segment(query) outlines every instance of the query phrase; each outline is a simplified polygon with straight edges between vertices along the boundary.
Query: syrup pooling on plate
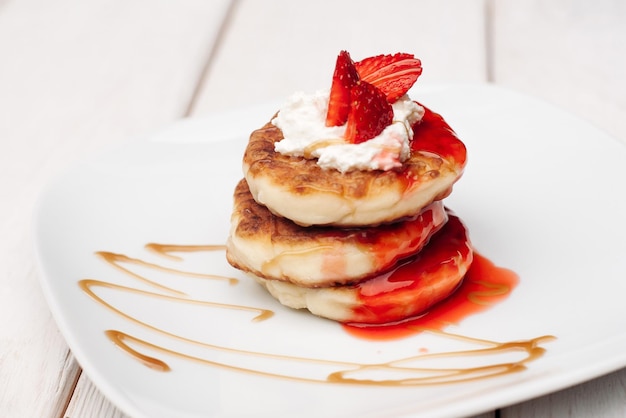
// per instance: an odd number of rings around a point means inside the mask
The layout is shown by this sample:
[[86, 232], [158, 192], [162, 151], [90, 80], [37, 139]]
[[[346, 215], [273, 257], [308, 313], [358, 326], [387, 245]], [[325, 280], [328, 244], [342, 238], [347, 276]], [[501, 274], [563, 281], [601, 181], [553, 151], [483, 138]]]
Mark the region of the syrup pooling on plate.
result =
[[[173, 268], [110, 252], [97, 252], [97, 256], [132, 281], [150, 285], [155, 291], [93, 279], [86, 279], [79, 282], [81, 289], [99, 304], [132, 323], [175, 342], [176, 350], [165, 343], [156, 343], [120, 330], [103, 330], [108, 339], [118, 347], [141, 363], [155, 370], [165, 372], [171, 369], [165, 358], [176, 358], [237, 372], [298, 381], [322, 383], [393, 386], [417, 386], [459, 382], [480, 379], [524, 370], [527, 363], [536, 359], [546, 350], [539, 345], [552, 338], [548, 336], [512, 342], [496, 342], [456, 335], [432, 329], [414, 327], [413, 331], [427, 333], [451, 340], [462, 340], [473, 348], [431, 353], [407, 338], [402, 344], [415, 344], [414, 354], [385, 362], [365, 363], [296, 356], [242, 349], [190, 338], [154, 325], [148, 321], [139, 319], [117, 307], [105, 297], [98, 294], [98, 288], [105, 288], [129, 294], [186, 304], [194, 304], [202, 307], [251, 312], [250, 321], [271, 320], [273, 312], [253, 306], [222, 303], [218, 300], [201, 300], [185, 294], [182, 290], [162, 285], [143, 274], [134, 272], [131, 266], [139, 266], [155, 272], [159, 271], [202, 280], [215, 280], [227, 287], [237, 283], [234, 279], [208, 273], [197, 273], [181, 268]], [[191, 252], [224, 251], [224, 246], [197, 246], [149, 244], [145, 248], [172, 261], [184, 263], [185, 259], [174, 254]], [[444, 363], [434, 368], [430, 362], [440, 359], [459, 359], [484, 358], [476, 365], [450, 367]], [[320, 373], [296, 372], [298, 362], [316, 366]], [[258, 359], [259, 367], [240, 367], [237, 359], [245, 360], [248, 365], [250, 357]], [[187, 346], [201, 348], [204, 355], [193, 354], [185, 350]], [[270, 360], [277, 366], [269, 371], [262, 363]], [[233, 360], [225, 361], [215, 353], [227, 353]], [[502, 354], [509, 356], [503, 360]]]
[[351, 334], [361, 338], [377, 340], [402, 338], [420, 332], [424, 329], [437, 330], [441, 331], [446, 327], [459, 324], [466, 317], [481, 312], [502, 301], [508, 296], [519, 282], [519, 277], [513, 271], [496, 266], [489, 260], [474, 250], [472, 264], [462, 282], [452, 295], [435, 305], [422, 315], [393, 324], [381, 325], [344, 324], [344, 328]]

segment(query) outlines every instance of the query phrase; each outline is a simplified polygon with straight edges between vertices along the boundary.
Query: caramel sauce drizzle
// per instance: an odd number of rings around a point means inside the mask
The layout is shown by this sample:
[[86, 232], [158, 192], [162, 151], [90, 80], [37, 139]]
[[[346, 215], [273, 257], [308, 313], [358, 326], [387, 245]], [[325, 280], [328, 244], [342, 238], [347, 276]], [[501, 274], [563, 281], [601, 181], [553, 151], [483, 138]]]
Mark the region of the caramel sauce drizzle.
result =
[[[329, 373], [326, 378], [317, 378], [245, 368], [230, 364], [214, 361], [208, 358], [193, 356], [155, 344], [120, 331], [107, 330], [105, 335], [120, 348], [147, 366], [159, 371], [170, 371], [169, 365], [161, 360], [144, 354], [132, 348], [131, 343], [164, 354], [209, 366], [240, 372], [244, 372], [262, 376], [311, 383], [324, 383], [385, 386], [420, 386], [455, 383], [477, 380], [527, 370], [526, 364], [540, 357], [546, 351], [539, 344], [554, 339], [550, 336], [543, 336], [529, 340], [501, 343], [488, 341], [489, 347], [481, 349], [424, 354], [419, 351], [417, 355], [382, 363], [364, 364], [280, 355], [258, 352], [238, 350], [204, 344], [208, 347], [248, 355], [278, 359], [291, 363], [302, 362], [336, 367], [340, 370]], [[525, 357], [517, 361], [495, 363], [483, 366], [460, 368], [440, 368], [412, 366], [411, 363], [446, 357], [477, 356], [495, 356], [510, 351], [524, 352]], [[436, 331], [432, 331], [446, 337], [462, 338], [469, 342], [479, 343], [483, 341], [457, 335]], [[380, 371], [390, 374], [394, 374], [394, 378], [374, 379], [369, 376]]]
[[305, 158], [309, 159], [313, 159], [313, 153], [319, 149], [334, 145], [338, 145], [347, 144], [345, 140], [337, 138], [335, 139], [322, 139], [314, 142], [306, 147], [303, 152]]
[[[350, 144], [345, 139], [341, 138], [334, 138], [330, 139], [321, 139], [314, 142], [304, 148], [303, 153], [304, 158], [309, 159], [314, 159], [313, 153], [319, 149], [335, 145], [343, 145]], [[398, 148], [381, 145], [379, 147], [382, 151], [387, 151], [391, 153], [397, 152]], [[400, 124], [405, 130], [408, 136], [409, 134], [409, 129], [403, 121], [399, 120], [394, 120], [391, 124]]]
[[[273, 311], [240, 305], [225, 304], [221, 303], [193, 299], [186, 297], [178, 297], [147, 291], [103, 281], [88, 279], [79, 280], [79, 287], [88, 295], [102, 305], [119, 315], [139, 325], [168, 335], [172, 337], [178, 337], [174, 334], [168, 333], [135, 318], [116, 308], [107, 302], [93, 291], [93, 287], [104, 287], [124, 292], [138, 294], [144, 296], [159, 298], [160, 299], [199, 305], [254, 312], [258, 314], [251, 319], [254, 321], [261, 321], [269, 318], [273, 315]], [[181, 291], [176, 293], [182, 294]], [[185, 340], [190, 342], [192, 340]]]
[[[206, 349], [209, 353], [214, 351], [227, 352], [235, 357], [242, 356], [246, 358], [254, 357], [278, 360], [291, 370], [294, 363], [315, 364], [332, 370], [320, 376], [300, 376], [289, 372], [273, 371], [244, 367], [229, 363], [212, 360], [209, 354], [202, 356], [192, 355], [148, 341], [118, 330], [106, 329], [105, 334], [110, 341], [125, 352], [151, 369], [163, 372], [170, 371], [170, 367], [164, 360], [145, 354], [142, 350], [182, 359], [213, 367], [239, 372], [303, 382], [341, 384], [391, 386], [416, 386], [445, 384], [478, 380], [526, 370], [527, 364], [542, 356], [546, 350], [540, 344], [552, 340], [553, 336], [543, 336], [526, 340], [503, 342], [490, 341], [458, 335], [428, 328], [416, 327], [417, 331], [436, 335], [442, 338], [455, 339], [481, 347], [474, 349], [430, 353], [423, 348], [416, 347], [414, 355], [385, 362], [364, 364], [354, 362], [294, 356], [241, 349], [192, 339], [159, 328], [135, 317], [114, 306], [96, 293], [95, 288], [102, 287], [138, 295], [178, 302], [255, 313], [251, 321], [263, 321], [272, 317], [274, 313], [267, 309], [195, 299], [178, 290], [163, 285], [123, 267], [120, 263], [128, 263], [152, 269], [190, 277], [222, 281], [232, 285], [237, 283], [236, 279], [215, 275], [191, 272], [167, 267], [119, 254], [101, 251], [95, 254], [112, 267], [132, 278], [149, 285], [158, 290], [153, 292], [93, 279], [83, 279], [78, 282], [81, 289], [99, 304], [132, 323], [174, 340]], [[223, 251], [226, 247], [219, 245], [188, 246], [150, 243], [144, 247], [148, 250], [177, 262], [184, 259], [171, 253], [178, 253], [208, 251]], [[462, 358], [470, 356], [487, 358], [487, 364], [471, 367], [436, 367], [419, 364], [441, 358]], [[474, 303], [484, 304], [480, 297], [499, 295], [509, 292], [507, 287], [487, 284], [492, 289], [482, 292], [474, 292], [470, 297]], [[498, 361], [500, 355], [513, 352], [517, 354], [517, 360]]]
[[[125, 255], [104, 251], [100, 251], [95, 254], [104, 260], [113, 267], [138, 280], [159, 289], [176, 294], [184, 294], [184, 293], [166, 286], [161, 285], [122, 266], [121, 263], [125, 263], [137, 265], [157, 270], [173, 273], [183, 276], [227, 281], [232, 285], [239, 283], [237, 279], [222, 276], [203, 273], [197, 273], [164, 267], [160, 265], [129, 257]], [[175, 250], [173, 245], [147, 244], [146, 247], [156, 253], [170, 258], [182, 260], [182, 258], [170, 255]], [[184, 251], [188, 252], [224, 249], [224, 246], [180, 246], [176, 251]]]
[[492, 304], [488, 299], [483, 299], [492, 297], [503, 296], [510, 292], [510, 287], [505, 284], [492, 283], [484, 281], [477, 280], [473, 282], [489, 289], [490, 290], [479, 291], [475, 291], [469, 292], [468, 296], [468, 300], [473, 303], [479, 305], [483, 305], [487, 306]]
[[[224, 250], [227, 248], [223, 245], [177, 245], [153, 243], [147, 243], [144, 248], [159, 255], [178, 261], [183, 261], [183, 258], [172, 253], [184, 252], [188, 253], [190, 252], [213, 251]], [[236, 282], [238, 279], [231, 279]]]
[[[426, 354], [428, 353], [421, 353], [415, 356], [396, 360], [387, 363], [366, 365], [362, 365], [358, 369], [346, 372], [336, 372], [328, 376], [328, 380], [344, 383], [364, 383], [400, 386], [434, 385], [476, 380], [511, 373], [520, 372], [527, 369], [526, 364], [542, 356], [547, 351], [538, 344], [552, 340], [554, 336], [543, 336], [527, 340], [500, 343], [492, 341], [476, 339], [421, 327], [420, 331], [435, 333], [450, 338], [462, 339], [467, 342], [486, 345], [487, 348]], [[519, 352], [525, 355], [521, 360], [489, 364], [484, 366], [457, 368], [440, 368], [411, 366], [411, 363], [421, 362], [439, 358], [449, 357], [453, 358], [471, 356], [496, 356], [507, 352]], [[350, 376], [362, 373], [381, 370], [398, 372], [409, 377], [381, 381], [374, 381]]]

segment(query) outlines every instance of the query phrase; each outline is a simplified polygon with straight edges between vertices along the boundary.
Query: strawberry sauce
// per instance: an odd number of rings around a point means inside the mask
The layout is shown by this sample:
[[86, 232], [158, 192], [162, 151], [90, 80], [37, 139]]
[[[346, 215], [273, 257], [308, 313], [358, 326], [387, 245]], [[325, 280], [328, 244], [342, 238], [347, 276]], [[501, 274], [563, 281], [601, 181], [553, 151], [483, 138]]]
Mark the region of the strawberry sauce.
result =
[[390, 271], [356, 285], [360, 302], [354, 310], [354, 322], [386, 324], [419, 314], [451, 293], [458, 285], [472, 260], [472, 252], [465, 226], [455, 214], [449, 213], [449, 220], [438, 233], [434, 235], [426, 246], [413, 257], [401, 263]]
[[349, 241], [353, 240], [363, 251], [372, 255], [376, 266], [383, 270], [393, 267], [396, 262], [418, 251], [428, 242], [429, 238], [443, 227], [448, 219], [448, 214], [441, 201], [437, 201], [424, 208], [418, 215], [390, 224], [384, 224], [376, 227], [336, 229], [324, 227], [320, 228], [310, 227], [310, 230], [326, 238], [344, 239]]
[[[365, 339], [386, 340], [405, 337], [418, 333], [423, 329], [442, 330], [449, 325], [457, 325], [464, 319], [470, 316], [484, 311], [508, 297], [518, 283], [519, 279], [515, 273], [507, 269], [496, 266], [489, 260], [474, 251], [473, 261], [461, 284], [451, 295], [433, 306], [421, 315], [410, 319], [391, 324], [379, 325], [343, 324], [344, 329], [352, 335]], [[420, 282], [416, 279], [415, 270], [409, 264], [393, 272], [387, 280], [390, 284], [396, 282], [413, 282], [409, 287], [414, 287]], [[413, 263], [420, 263], [417, 258]]]
[[454, 161], [456, 165], [464, 166], [466, 161], [466, 147], [447, 123], [442, 116], [421, 105], [426, 109], [424, 115], [420, 122], [413, 126], [414, 137], [411, 143], [411, 148], [413, 152], [424, 151], [434, 153], [444, 158]]

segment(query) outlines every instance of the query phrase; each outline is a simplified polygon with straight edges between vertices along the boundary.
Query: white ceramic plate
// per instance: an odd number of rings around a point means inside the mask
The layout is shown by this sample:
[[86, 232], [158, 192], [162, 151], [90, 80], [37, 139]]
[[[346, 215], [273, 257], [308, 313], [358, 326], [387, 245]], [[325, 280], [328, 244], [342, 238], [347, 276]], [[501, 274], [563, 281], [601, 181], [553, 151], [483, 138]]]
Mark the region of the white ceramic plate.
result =
[[[467, 223], [476, 249], [490, 260], [517, 273], [521, 281], [506, 300], [445, 329], [445, 334], [420, 333], [400, 340], [372, 341], [351, 337], [338, 324], [284, 308], [225, 262], [223, 251], [180, 253], [184, 260], [164, 258], [145, 249], [147, 243], [190, 245], [224, 244], [227, 236], [232, 189], [241, 176], [240, 159], [249, 131], [265, 122], [276, 109], [276, 103], [178, 123], [147, 141], [133, 142], [114, 152], [81, 163], [49, 187], [42, 196], [36, 220], [37, 250], [42, 270], [42, 285], [56, 320], [76, 358], [99, 389], [126, 413], [138, 417], [253, 416], [346, 417], [453, 416], [474, 414], [548, 393], [626, 366], [626, 279], [626, 193], [626, 148], [596, 128], [542, 102], [491, 85], [425, 86], [413, 90], [412, 96], [444, 116], [468, 146], [470, 163], [447, 203]], [[529, 363], [524, 371], [460, 383], [407, 385], [366, 385], [324, 382], [333, 371], [361, 367], [357, 379], [380, 379], [393, 383], [406, 376], [392, 374], [387, 367], [372, 371], [372, 364], [388, 365], [407, 357], [450, 352], [458, 354], [476, 346], [535, 338], [551, 334], [557, 339], [540, 343], [546, 354]], [[151, 286], [96, 256], [101, 250], [180, 270], [207, 273], [242, 279], [237, 286], [204, 277], [190, 277], [130, 263], [119, 264], [139, 275], [185, 292], [184, 296]], [[149, 367], [113, 343], [105, 331], [120, 332], [153, 344], [155, 348], [125, 340], [133, 350], [165, 362], [172, 369], [167, 373]], [[496, 365], [500, 360], [453, 354], [428, 367], [472, 369], [484, 362]], [[263, 322], [251, 320], [258, 313], [189, 302], [195, 300], [269, 309], [276, 314]], [[91, 298], [78, 284], [84, 278], [106, 282], [108, 287], [93, 286], [94, 293], [118, 312]], [[143, 326], [130, 317], [154, 326]]]

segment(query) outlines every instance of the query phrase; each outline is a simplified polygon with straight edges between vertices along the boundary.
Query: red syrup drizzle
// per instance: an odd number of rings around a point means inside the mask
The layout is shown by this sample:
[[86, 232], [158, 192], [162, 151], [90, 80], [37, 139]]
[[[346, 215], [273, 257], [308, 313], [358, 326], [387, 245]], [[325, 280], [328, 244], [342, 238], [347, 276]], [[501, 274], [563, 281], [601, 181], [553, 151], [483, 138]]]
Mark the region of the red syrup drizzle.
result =
[[[421, 120], [412, 126], [413, 132], [413, 139], [411, 142], [411, 151], [433, 156], [434, 157], [439, 157], [447, 162], [448, 169], [453, 169], [457, 171], [459, 175], [463, 170], [467, 161], [467, 151], [465, 146], [441, 115], [420, 104], [424, 109], [424, 114]], [[411, 190], [424, 179], [410, 166], [403, 171], [406, 190]], [[451, 188], [438, 198], [443, 199], [451, 192]], [[429, 176], [428, 172], [422, 175]]]
[[[436, 201], [425, 208], [417, 215], [393, 223], [379, 225], [375, 227], [356, 228], [349, 228], [307, 227], [309, 231], [313, 231], [316, 235], [328, 239], [337, 239], [355, 243], [366, 252], [373, 256], [375, 265], [380, 266], [380, 270], [386, 270], [393, 267], [397, 262], [417, 252], [428, 242], [429, 238], [443, 227], [448, 219], [448, 214], [441, 201]], [[345, 269], [343, 257], [332, 258], [328, 257], [327, 265], [323, 266], [322, 270], [340, 277]]]
[[452, 294], [442, 301], [434, 305], [425, 313], [417, 317], [391, 324], [376, 325], [352, 324], [343, 324], [344, 329], [350, 334], [360, 338], [375, 340], [388, 340], [401, 338], [416, 334], [425, 329], [441, 331], [447, 326], [459, 324], [462, 320], [470, 316], [484, 311], [507, 298], [519, 281], [517, 274], [510, 270], [495, 265], [488, 259], [474, 251], [472, 263], [462, 282]]
[[436, 154], [446, 159], [450, 159], [460, 166], [464, 166], [466, 161], [466, 147], [447, 123], [442, 116], [421, 105], [424, 107], [425, 112], [421, 121], [413, 126], [414, 137], [411, 143], [411, 147], [412, 151], [424, 151]]
[[400, 263], [390, 271], [355, 285], [357, 296], [360, 302], [353, 310], [353, 322], [373, 324], [390, 323], [417, 315], [452, 293], [458, 285], [472, 260], [472, 252], [465, 226], [458, 217], [448, 211], [448, 221], [439, 232], [430, 239], [427, 245], [414, 256]]

